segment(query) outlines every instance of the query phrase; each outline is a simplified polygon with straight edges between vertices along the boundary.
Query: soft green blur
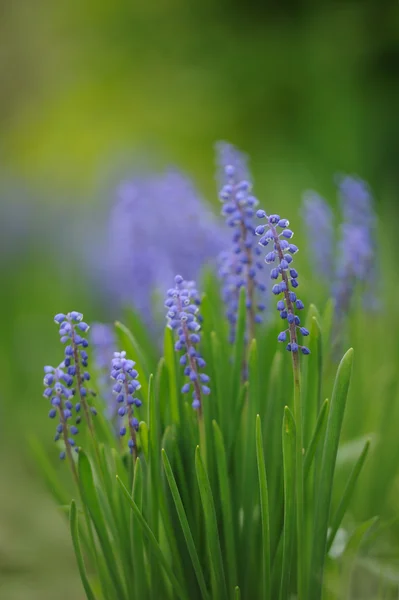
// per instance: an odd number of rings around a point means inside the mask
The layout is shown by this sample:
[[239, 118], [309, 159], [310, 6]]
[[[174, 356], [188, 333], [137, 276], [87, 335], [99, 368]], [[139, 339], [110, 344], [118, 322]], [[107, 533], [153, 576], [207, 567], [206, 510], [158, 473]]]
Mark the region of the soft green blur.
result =
[[[150, 158], [155, 166], [176, 163], [191, 174], [209, 200], [214, 201], [213, 144], [216, 139], [229, 139], [251, 155], [257, 195], [269, 206], [297, 222], [301, 191], [313, 187], [335, 202], [333, 175], [337, 172], [356, 172], [372, 184], [383, 224], [388, 230], [388, 217], [394, 216], [398, 185], [399, 17], [397, 2], [384, 7], [370, 0], [337, 3], [299, 0], [286, 3], [227, 0], [186, 1], [102, 0], [20, 0], [2, 4], [0, 23], [0, 149], [1, 155], [0, 268], [1, 272], [0, 389], [0, 432], [2, 448], [0, 475], [0, 600], [77, 600], [83, 597], [66, 527], [37, 479], [26, 439], [31, 433], [42, 434], [52, 454], [52, 427], [42, 400], [42, 366], [60, 355], [52, 314], [77, 308], [91, 321], [104, 316], [103, 310], [68, 256], [54, 260], [61, 232], [68, 240], [67, 222], [60, 216], [66, 206], [72, 216], [86, 203], [96, 220], [96, 202], [102, 206], [113, 182]], [[71, 246], [79, 241], [70, 236]]]

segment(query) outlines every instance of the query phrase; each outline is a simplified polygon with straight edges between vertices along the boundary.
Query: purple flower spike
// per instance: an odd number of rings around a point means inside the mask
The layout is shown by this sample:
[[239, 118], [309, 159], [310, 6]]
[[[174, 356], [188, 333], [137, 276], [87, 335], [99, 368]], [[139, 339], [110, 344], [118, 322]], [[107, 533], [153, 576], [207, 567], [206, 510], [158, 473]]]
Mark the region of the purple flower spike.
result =
[[[291, 288], [298, 288], [297, 272], [289, 266], [284, 250], [288, 247], [289, 251], [294, 254], [298, 251], [297, 247], [287, 243], [285, 238], [292, 238], [294, 232], [286, 229], [289, 220], [281, 219], [279, 215], [272, 215], [268, 216], [264, 211], [258, 211], [258, 217], [267, 219], [267, 225], [268, 229], [266, 234], [272, 240], [273, 246], [273, 250], [266, 256], [266, 260], [270, 260], [271, 254], [277, 261], [278, 265], [277, 278], [274, 268], [271, 273], [271, 278], [276, 279], [281, 278], [279, 282], [273, 285], [272, 292], [277, 296], [283, 293], [283, 298], [278, 300], [277, 305], [277, 309], [280, 313], [281, 319], [287, 319], [289, 327], [278, 335], [278, 341], [283, 342], [287, 339], [287, 330], [289, 333], [289, 342], [287, 346], [287, 350], [293, 353], [293, 361], [297, 361], [296, 355], [300, 349], [304, 354], [309, 354], [309, 350], [298, 343], [298, 331], [304, 336], [309, 335], [308, 329], [300, 326], [300, 319], [295, 313], [295, 308], [300, 309], [304, 308], [303, 303]], [[276, 227], [284, 229], [279, 232]]]
[[336, 281], [333, 292], [338, 320], [342, 318], [348, 313], [357, 282], [362, 283], [365, 293], [364, 297], [366, 305], [371, 306], [379, 305], [374, 291], [378, 288], [377, 283], [378, 279], [375, 256], [376, 250], [376, 218], [373, 208], [373, 203], [371, 193], [366, 183], [360, 179], [355, 177], [345, 176], [338, 181], [341, 206], [344, 219], [341, 229], [341, 237], [339, 241], [339, 258]]
[[75, 425], [71, 424], [73, 404], [69, 401], [72, 396], [71, 391], [66, 383], [69, 379], [67, 374], [64, 369], [64, 362], [61, 365], [55, 368], [51, 367], [45, 367], [45, 373], [44, 382], [45, 388], [44, 397], [50, 401], [51, 408], [49, 412], [49, 418], [54, 419], [58, 413], [59, 420], [54, 439], [57, 442], [62, 439], [65, 445], [66, 451], [61, 453], [60, 458], [65, 458], [66, 454], [70, 454], [70, 447], [75, 445], [75, 441], [70, 436], [75, 435], [79, 432]]
[[136, 433], [139, 427], [139, 422], [134, 416], [134, 411], [133, 406], [137, 404], [137, 400], [134, 396], [135, 392], [141, 388], [140, 384], [137, 378], [139, 373], [134, 369], [135, 361], [126, 358], [126, 351], [114, 352], [111, 364], [111, 378], [117, 383], [113, 386], [119, 391], [113, 391], [117, 395], [118, 409], [118, 414], [121, 418], [120, 425], [120, 435], [125, 436], [127, 429], [126, 424], [130, 434], [128, 444], [130, 453], [134, 455], [136, 444]]
[[315, 269], [318, 275], [330, 282], [334, 274], [334, 239], [333, 216], [332, 210], [325, 200], [314, 191], [309, 191], [304, 194], [303, 201], [303, 219], [307, 230], [311, 253]]
[[201, 407], [202, 395], [209, 395], [210, 389], [200, 382], [209, 382], [209, 377], [199, 371], [207, 365], [201, 356], [197, 346], [200, 341], [200, 319], [199, 310], [200, 300], [194, 282], [185, 281], [178, 274], [175, 278], [175, 287], [168, 290], [165, 302], [167, 323], [168, 327], [174, 331], [176, 340], [175, 349], [179, 352], [184, 352], [185, 359], [180, 358], [180, 362], [184, 367], [184, 374], [187, 379], [181, 390], [184, 395], [192, 389], [192, 407], [201, 413]]
[[70, 390], [70, 395], [75, 396], [83, 407], [86, 420], [90, 430], [94, 436], [91, 414], [94, 414], [89, 405], [87, 400], [88, 390], [84, 383], [90, 380], [90, 375], [86, 370], [88, 363], [88, 355], [85, 349], [89, 346], [89, 341], [81, 334], [89, 330], [89, 325], [83, 322], [83, 314], [76, 311], [72, 311], [64, 315], [60, 313], [54, 319], [59, 326], [60, 343], [66, 344], [64, 352], [65, 357], [61, 366], [66, 371], [62, 376], [64, 382]]
[[[255, 324], [262, 321], [258, 306], [264, 304], [259, 302], [258, 295], [265, 291], [265, 286], [262, 280], [263, 262], [259, 259], [261, 252], [255, 240], [255, 235], [263, 235], [266, 227], [261, 225], [257, 227], [254, 221], [257, 200], [251, 193], [251, 179], [247, 164], [247, 157], [240, 152], [233, 146], [225, 142], [219, 142], [216, 146], [218, 169], [219, 199], [223, 203], [222, 214], [226, 219], [226, 223], [232, 230], [232, 249], [228, 252], [223, 252], [219, 258], [219, 275], [222, 281], [222, 297], [227, 307], [226, 315], [230, 324], [230, 341], [234, 341], [237, 316], [239, 289], [244, 288], [246, 292], [247, 319], [248, 333], [251, 340], [255, 335]], [[262, 237], [262, 244], [266, 246], [268, 242], [267, 237]], [[274, 258], [271, 252], [267, 262], [273, 262]]]

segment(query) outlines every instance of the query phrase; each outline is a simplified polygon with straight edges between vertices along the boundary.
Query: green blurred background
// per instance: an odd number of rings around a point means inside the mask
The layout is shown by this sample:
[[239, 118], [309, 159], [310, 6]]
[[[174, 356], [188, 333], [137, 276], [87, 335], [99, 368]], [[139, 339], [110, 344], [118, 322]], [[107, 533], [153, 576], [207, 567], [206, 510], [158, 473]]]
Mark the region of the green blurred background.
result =
[[295, 222], [303, 189], [315, 188], [335, 203], [333, 176], [336, 172], [355, 172], [371, 183], [383, 223], [396, 214], [399, 184], [399, 6], [398, 2], [305, 0], [271, 1], [195, 0], [59, 0], [16, 0], [0, 3], [0, 268], [1, 272], [0, 389], [0, 598], [6, 600], [76, 600], [83, 598], [66, 527], [35, 473], [26, 438], [32, 433], [42, 436], [52, 454], [52, 430], [42, 401], [42, 368], [59, 350], [51, 315], [74, 307], [85, 312], [89, 321], [107, 317], [76, 257], [85, 233], [68, 227], [91, 212], [93, 223], [102, 218], [103, 207], [118, 179], [149, 158], [156, 167], [176, 163], [194, 177], [201, 191], [213, 202], [215, 194], [213, 145], [216, 139], [227, 139], [251, 154], [257, 194], [265, 205], [287, 212]]

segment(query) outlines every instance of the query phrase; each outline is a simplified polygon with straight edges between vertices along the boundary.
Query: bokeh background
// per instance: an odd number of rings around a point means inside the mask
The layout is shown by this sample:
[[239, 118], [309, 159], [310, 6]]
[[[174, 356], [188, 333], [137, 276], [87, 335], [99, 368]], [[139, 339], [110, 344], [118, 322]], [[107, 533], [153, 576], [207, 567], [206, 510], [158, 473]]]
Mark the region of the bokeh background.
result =
[[290, 216], [291, 223], [297, 221], [302, 191], [313, 188], [337, 205], [333, 177], [336, 172], [356, 173], [370, 182], [384, 231], [393, 230], [399, 198], [399, 3], [391, 1], [259, 0], [113, 0], [35, 0], [0, 2], [0, 444], [0, 598], [6, 600], [77, 600], [83, 597], [66, 526], [36, 474], [27, 439], [32, 434], [42, 436], [52, 454], [52, 428], [42, 401], [42, 365], [53, 362], [58, 342], [51, 315], [77, 307], [90, 321], [114, 317], [85, 259], [97, 243], [92, 234], [103, 227], [104, 216], [118, 181], [144, 164], [159, 168], [173, 163], [186, 171], [217, 210], [213, 148], [216, 139], [229, 139], [251, 155], [257, 193], [263, 205]]

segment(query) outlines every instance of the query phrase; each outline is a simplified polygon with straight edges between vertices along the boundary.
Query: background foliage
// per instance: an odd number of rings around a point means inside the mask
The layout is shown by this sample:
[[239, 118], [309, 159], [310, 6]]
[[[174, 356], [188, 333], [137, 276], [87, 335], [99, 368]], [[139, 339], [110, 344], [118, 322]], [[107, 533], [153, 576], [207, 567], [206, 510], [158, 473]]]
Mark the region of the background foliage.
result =
[[[201, 2], [176, 0], [159, 2], [62, 1], [58, 3], [18, 1], [1, 5], [0, 94], [1, 162], [0, 222], [1, 318], [0, 351], [0, 429], [3, 459], [0, 468], [0, 597], [8, 600], [77, 599], [81, 591], [67, 528], [37, 480], [25, 438], [33, 431], [44, 436], [50, 453], [55, 454], [42, 400], [41, 369], [53, 354], [56, 343], [51, 315], [75, 306], [93, 319], [115, 317], [80, 266], [80, 247], [89, 235], [70, 226], [91, 211], [93, 222], [99, 222], [115, 181], [149, 158], [154, 165], [176, 163], [192, 174], [210, 201], [214, 201], [213, 142], [225, 137], [251, 153], [257, 193], [265, 206], [272, 205], [295, 222], [302, 190], [315, 187], [336, 205], [332, 178], [335, 171], [356, 172], [370, 182], [378, 203], [383, 271], [389, 275], [393, 262], [391, 232], [396, 215], [398, 136], [396, 109], [399, 99], [399, 15], [396, 3], [290, 1], [281, 8], [279, 3]], [[346, 439], [371, 432], [380, 421], [384, 432], [394, 422], [383, 409], [382, 397], [393, 411], [398, 399], [394, 378], [397, 353], [397, 309], [391, 305], [390, 312], [376, 323], [353, 322], [353, 345], [362, 349], [364, 359], [356, 374], [359, 397], [346, 421]], [[376, 458], [381, 481], [368, 483], [377, 502], [382, 495], [380, 486], [393, 477], [386, 464], [398, 456], [397, 446], [385, 446], [386, 455]], [[301, 271], [307, 274], [308, 299], [312, 278], [304, 251], [298, 259]], [[368, 517], [374, 514], [360, 493], [358, 516]], [[394, 513], [395, 484], [387, 501]], [[387, 330], [392, 332], [386, 348]], [[370, 377], [370, 366], [377, 375]]]

